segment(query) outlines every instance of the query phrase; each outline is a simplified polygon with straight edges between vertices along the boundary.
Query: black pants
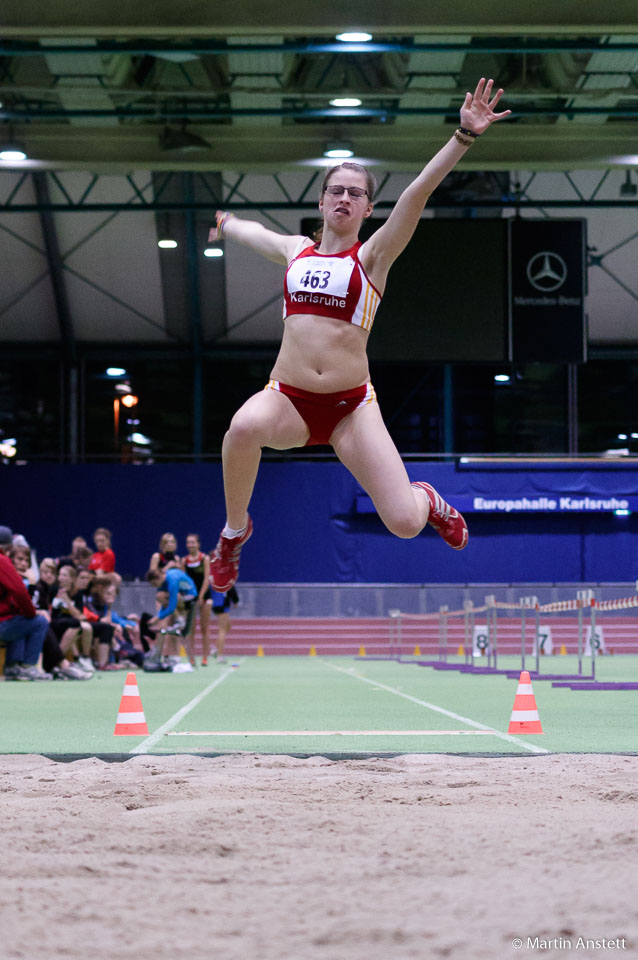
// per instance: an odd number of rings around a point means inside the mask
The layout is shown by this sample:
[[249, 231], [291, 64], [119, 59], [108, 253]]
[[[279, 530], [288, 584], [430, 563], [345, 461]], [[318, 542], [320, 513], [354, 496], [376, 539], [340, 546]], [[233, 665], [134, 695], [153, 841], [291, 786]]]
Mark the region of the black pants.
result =
[[62, 651], [56, 635], [50, 626], [44, 638], [42, 653], [42, 661], [44, 671], [49, 673], [65, 659], [63, 651]]

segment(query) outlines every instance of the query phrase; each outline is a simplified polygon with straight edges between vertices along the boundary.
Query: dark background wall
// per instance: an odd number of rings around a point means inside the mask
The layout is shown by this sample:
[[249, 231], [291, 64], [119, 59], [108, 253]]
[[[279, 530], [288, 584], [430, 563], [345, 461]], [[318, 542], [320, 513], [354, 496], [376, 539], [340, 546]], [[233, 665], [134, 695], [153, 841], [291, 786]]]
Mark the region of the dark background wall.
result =
[[[264, 461], [251, 507], [256, 531], [242, 558], [241, 579], [258, 582], [501, 582], [628, 581], [638, 576], [638, 514], [623, 518], [608, 514], [468, 515], [471, 542], [462, 554], [450, 550], [430, 528], [413, 541], [401, 541], [387, 533], [376, 516], [366, 512], [360, 488], [338, 462]], [[27, 464], [0, 469], [0, 522], [25, 535], [40, 557], [66, 553], [75, 534], [89, 538], [98, 525], [112, 530], [118, 570], [125, 578], [142, 577], [163, 531], [175, 532], [183, 551], [185, 534], [199, 532], [205, 550], [213, 548], [224, 519], [222, 476], [220, 464], [90, 465]], [[411, 479], [429, 479], [447, 497], [538, 494], [550, 491], [586, 495], [638, 495], [638, 471], [634, 468], [577, 466], [530, 469], [468, 469], [453, 463], [412, 462], [407, 465]]]

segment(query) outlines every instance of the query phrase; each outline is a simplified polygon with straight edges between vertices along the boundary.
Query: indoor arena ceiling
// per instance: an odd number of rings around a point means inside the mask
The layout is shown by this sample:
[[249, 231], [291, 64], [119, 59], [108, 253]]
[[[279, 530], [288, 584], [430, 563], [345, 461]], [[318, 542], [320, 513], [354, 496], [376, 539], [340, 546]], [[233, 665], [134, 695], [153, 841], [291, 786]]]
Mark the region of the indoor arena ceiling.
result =
[[[414, 169], [430, 156], [456, 123], [462, 98], [480, 76], [492, 76], [506, 91], [513, 118], [492, 131], [466, 158], [465, 167], [495, 170], [592, 169], [638, 165], [638, 3], [538, 0], [505, 4], [484, 0], [413, 0], [275, 3], [271, 0], [193, 0], [176, 4], [173, 0], [104, 0], [100, 2], [3, 0], [0, 24], [0, 121], [4, 140], [21, 140], [30, 158], [20, 164], [28, 169], [78, 169], [118, 173], [136, 170], [225, 170], [262, 172], [314, 166], [329, 142], [349, 141], [357, 157], [376, 161], [391, 170]], [[373, 34], [369, 43], [345, 44], [335, 40], [336, 32], [363, 29]], [[360, 99], [361, 106], [333, 107], [329, 100], [346, 96]]]

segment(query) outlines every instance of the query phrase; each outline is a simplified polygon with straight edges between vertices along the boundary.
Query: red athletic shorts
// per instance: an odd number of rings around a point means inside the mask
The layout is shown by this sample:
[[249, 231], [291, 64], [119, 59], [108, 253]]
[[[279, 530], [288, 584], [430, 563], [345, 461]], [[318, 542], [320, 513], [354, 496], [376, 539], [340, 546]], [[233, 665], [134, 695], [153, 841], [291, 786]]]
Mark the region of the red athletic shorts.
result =
[[329, 444], [332, 433], [339, 422], [347, 415], [359, 407], [376, 401], [376, 393], [371, 383], [367, 383], [351, 390], [333, 393], [315, 393], [285, 384], [271, 379], [264, 389], [278, 390], [289, 398], [308, 427], [310, 435], [305, 445]]

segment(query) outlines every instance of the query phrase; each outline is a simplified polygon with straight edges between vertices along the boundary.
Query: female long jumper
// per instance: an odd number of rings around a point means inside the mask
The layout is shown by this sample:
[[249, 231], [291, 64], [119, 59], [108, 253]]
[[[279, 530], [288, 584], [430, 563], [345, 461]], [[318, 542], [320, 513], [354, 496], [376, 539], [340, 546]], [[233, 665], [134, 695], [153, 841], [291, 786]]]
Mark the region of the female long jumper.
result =
[[398, 537], [413, 538], [429, 523], [454, 550], [464, 549], [469, 538], [464, 518], [426, 482], [411, 482], [382, 418], [370, 380], [366, 352], [367, 338], [392, 265], [411, 239], [424, 207], [432, 192], [491, 124], [508, 116], [511, 111], [493, 112], [504, 90], [492, 94], [493, 80], [480, 79], [473, 95], [468, 92], [460, 111], [460, 127], [401, 195], [384, 224], [363, 244], [357, 241], [362, 222], [372, 214], [376, 183], [371, 173], [360, 164], [345, 162], [326, 171], [318, 206], [324, 220], [320, 243], [299, 235], [286, 236], [219, 210], [210, 239], [223, 235], [286, 267], [284, 290], [284, 332], [281, 348], [265, 390], [253, 396], [234, 415], [222, 446], [227, 521], [211, 561], [211, 578], [215, 591], [226, 592], [237, 580], [240, 550], [254, 530], [248, 510], [264, 446], [280, 450], [327, 442], [371, 498], [385, 526]]

